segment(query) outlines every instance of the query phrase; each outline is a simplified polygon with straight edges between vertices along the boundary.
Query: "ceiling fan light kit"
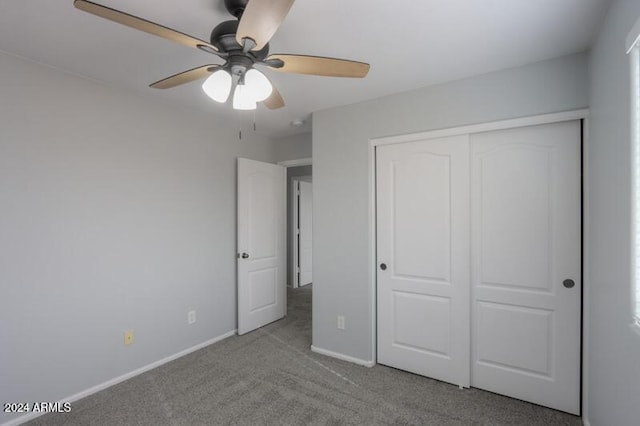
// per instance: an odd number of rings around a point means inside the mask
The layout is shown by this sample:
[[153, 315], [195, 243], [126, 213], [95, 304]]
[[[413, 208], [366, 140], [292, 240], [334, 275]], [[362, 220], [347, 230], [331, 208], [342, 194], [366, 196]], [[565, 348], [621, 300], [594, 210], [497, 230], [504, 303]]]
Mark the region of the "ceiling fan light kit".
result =
[[213, 100], [220, 103], [225, 103], [228, 99], [232, 86], [232, 77], [228, 72], [222, 69], [219, 69], [211, 74], [204, 82], [202, 86], [203, 91]]
[[[233, 104], [234, 109], [247, 110], [256, 109], [257, 102], [262, 102], [270, 96], [273, 90], [271, 83], [264, 74], [257, 70], [252, 68], [239, 77], [234, 93]], [[231, 92], [233, 83], [233, 79], [230, 73], [224, 69], [219, 69], [210, 75], [205, 81], [202, 86], [203, 91], [213, 100], [220, 103], [226, 103]]]
[[207, 77], [202, 86], [203, 91], [216, 102], [226, 103], [232, 90], [234, 91], [232, 103], [233, 109], [246, 110], [256, 109], [257, 103], [262, 102], [269, 110], [284, 107], [284, 102], [279, 92], [264, 74], [255, 68], [256, 64], [281, 72], [324, 76], [362, 78], [366, 76], [369, 70], [369, 64], [341, 59], [311, 56], [285, 54], [269, 55], [269, 41], [281, 24], [295, 0], [224, 0], [225, 8], [238, 19], [219, 23], [211, 32], [210, 43], [169, 28], [123, 12], [85, 0], [74, 0], [74, 7], [95, 15], [217, 56], [226, 61], [220, 65], [207, 65], [179, 73], [151, 84], [151, 88], [166, 89]]
[[233, 108], [237, 110], [252, 110], [256, 109], [256, 102], [255, 98], [253, 94], [247, 86], [243, 84], [237, 84], [234, 92], [233, 101]]
[[254, 95], [256, 102], [262, 102], [271, 95], [273, 87], [270, 82], [265, 75], [256, 69], [253, 68], [248, 70], [244, 76], [244, 83]]

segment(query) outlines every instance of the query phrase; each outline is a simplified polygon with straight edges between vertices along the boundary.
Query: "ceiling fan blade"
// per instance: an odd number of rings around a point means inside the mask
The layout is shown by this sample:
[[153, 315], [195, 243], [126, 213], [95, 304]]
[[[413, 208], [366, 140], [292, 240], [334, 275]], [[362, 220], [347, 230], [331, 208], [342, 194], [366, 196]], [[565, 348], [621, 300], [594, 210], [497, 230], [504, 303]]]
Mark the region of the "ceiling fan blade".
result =
[[254, 41], [256, 45], [250, 50], [260, 50], [268, 43], [279, 27], [286, 16], [295, 0], [250, 0], [247, 5], [241, 17], [236, 34], [236, 40], [240, 45], [244, 45], [243, 39], [248, 38]]
[[266, 107], [271, 110], [276, 109], [282, 108], [285, 104], [283, 99], [276, 87], [272, 85], [272, 92], [270, 96], [266, 99], [263, 102]]
[[203, 78], [207, 76], [219, 68], [221, 68], [217, 65], [207, 65], [199, 67], [186, 71], [182, 72], [158, 81], [151, 84], [149, 87], [157, 89], [166, 89], [171, 88]]
[[[275, 54], [269, 56], [265, 61], [272, 69], [282, 72], [326, 76], [341, 77], [362, 78], [366, 76], [370, 68], [370, 64], [342, 59], [302, 55], [280, 54]], [[282, 61], [283, 66], [278, 67], [272, 63], [276, 60]]]
[[189, 47], [198, 48], [206, 51], [210, 53], [214, 53], [218, 51], [216, 47], [207, 42], [169, 28], [123, 12], [85, 0], [74, 0], [74, 6], [79, 9], [103, 18], [149, 33], [175, 42]]

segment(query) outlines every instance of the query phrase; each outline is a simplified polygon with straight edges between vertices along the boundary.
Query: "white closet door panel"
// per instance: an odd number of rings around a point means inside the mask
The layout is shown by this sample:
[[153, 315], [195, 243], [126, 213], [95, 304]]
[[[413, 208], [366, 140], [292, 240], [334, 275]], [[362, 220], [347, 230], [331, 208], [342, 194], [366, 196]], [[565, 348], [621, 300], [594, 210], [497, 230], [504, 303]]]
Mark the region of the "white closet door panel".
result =
[[[472, 385], [481, 388], [576, 414], [579, 414], [581, 277], [580, 272], [580, 176], [579, 157], [580, 123], [575, 121], [483, 133], [471, 135], [472, 167], [472, 286], [473, 324]], [[570, 278], [576, 285], [567, 289], [562, 282]]]
[[[424, 152], [393, 163], [392, 189], [394, 210], [392, 221], [394, 240], [393, 269], [395, 277], [402, 277], [434, 281], [448, 284], [450, 280], [450, 239], [451, 217], [450, 207], [451, 199], [450, 186], [451, 160], [450, 156]], [[408, 224], [420, 224], [417, 226], [405, 226]]]
[[550, 244], [550, 214], [551, 202], [549, 192], [554, 177], [550, 169], [551, 165], [552, 147], [540, 147], [536, 145], [524, 145], [503, 146], [480, 160], [481, 192], [481, 201], [480, 212], [481, 216], [482, 246], [480, 250], [482, 279], [482, 283], [545, 291], [549, 292]]
[[[469, 247], [468, 136], [462, 136], [378, 147], [377, 152], [377, 212], [378, 264], [377, 296], [378, 304], [378, 362], [463, 386], [469, 386]], [[381, 264], [387, 265], [383, 271]]]

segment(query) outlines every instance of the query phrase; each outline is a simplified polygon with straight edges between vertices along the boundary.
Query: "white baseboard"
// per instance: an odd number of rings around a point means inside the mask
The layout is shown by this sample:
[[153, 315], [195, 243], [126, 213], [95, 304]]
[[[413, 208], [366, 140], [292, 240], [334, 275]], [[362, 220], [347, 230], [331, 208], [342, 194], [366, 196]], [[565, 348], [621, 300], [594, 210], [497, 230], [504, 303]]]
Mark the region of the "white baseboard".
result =
[[[78, 400], [98, 392], [141, 374], [174, 360], [184, 356], [215, 343], [223, 340], [236, 334], [237, 330], [233, 330], [219, 336], [181, 351], [177, 353], [164, 358], [127, 373], [65, 398], [57, 402], [64, 403], [66, 402], [71, 403]], [[4, 423], [0, 426], [16, 426], [31, 420], [45, 414], [45, 412], [40, 413], [29, 413]]]
[[590, 426], [590, 423], [588, 419], [584, 417], [583, 416], [582, 421], [583, 425], [586, 426]]
[[367, 367], [373, 367], [375, 364], [375, 362], [371, 360], [364, 360], [346, 355], [328, 350], [324, 349], [311, 345], [311, 351], [317, 353], [338, 359]]

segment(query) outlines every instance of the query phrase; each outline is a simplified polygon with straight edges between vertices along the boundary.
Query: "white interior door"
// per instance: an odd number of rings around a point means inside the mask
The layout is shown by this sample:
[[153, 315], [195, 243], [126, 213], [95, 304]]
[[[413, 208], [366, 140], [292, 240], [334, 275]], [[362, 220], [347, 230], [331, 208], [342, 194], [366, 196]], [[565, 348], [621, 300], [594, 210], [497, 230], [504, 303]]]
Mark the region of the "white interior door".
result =
[[238, 248], [237, 269], [238, 291], [238, 334], [246, 333], [283, 317], [286, 311], [285, 257], [285, 183], [286, 175], [284, 166], [238, 158], [237, 201], [237, 240]]
[[377, 212], [377, 271], [378, 362], [462, 386], [469, 386], [470, 345], [469, 296], [469, 176], [468, 135], [384, 146], [376, 148]]
[[471, 136], [472, 164], [472, 221], [473, 345], [472, 386], [576, 414], [579, 414], [580, 356], [581, 257], [580, 226], [580, 165], [579, 161], [580, 121], [574, 121], [475, 134]]
[[312, 182], [299, 181], [299, 201], [298, 205], [299, 211], [299, 218], [298, 222], [299, 226], [299, 242], [298, 246], [299, 252], [299, 285], [302, 286], [312, 283], [312, 277], [312, 211], [313, 201]]

